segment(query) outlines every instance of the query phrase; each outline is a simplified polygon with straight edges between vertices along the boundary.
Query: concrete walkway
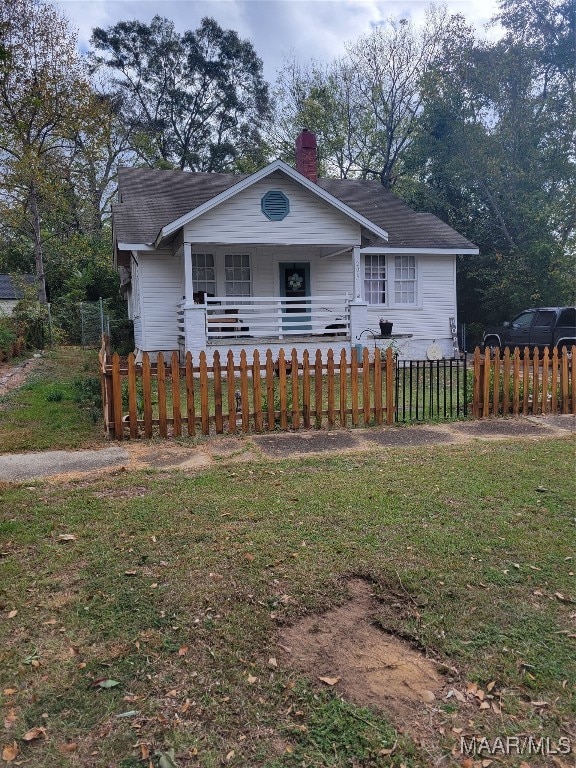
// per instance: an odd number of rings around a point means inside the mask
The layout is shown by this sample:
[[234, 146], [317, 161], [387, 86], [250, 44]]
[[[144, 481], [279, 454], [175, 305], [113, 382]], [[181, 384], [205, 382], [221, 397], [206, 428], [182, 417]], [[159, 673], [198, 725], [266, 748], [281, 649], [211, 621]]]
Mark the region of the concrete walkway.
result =
[[413, 448], [435, 445], [462, 444], [480, 440], [541, 439], [576, 433], [576, 416], [525, 417], [458, 422], [434, 425], [356, 429], [327, 431], [323, 430], [238, 436], [221, 436], [208, 438], [196, 444], [171, 441], [127, 441], [98, 450], [54, 451], [19, 454], [0, 454], [0, 481], [15, 482], [117, 470], [178, 469], [183, 471], [207, 468], [217, 462], [246, 462], [264, 459], [276, 460], [313, 454], [320, 455], [333, 452], [350, 453], [375, 450], [379, 447], [394, 448]]

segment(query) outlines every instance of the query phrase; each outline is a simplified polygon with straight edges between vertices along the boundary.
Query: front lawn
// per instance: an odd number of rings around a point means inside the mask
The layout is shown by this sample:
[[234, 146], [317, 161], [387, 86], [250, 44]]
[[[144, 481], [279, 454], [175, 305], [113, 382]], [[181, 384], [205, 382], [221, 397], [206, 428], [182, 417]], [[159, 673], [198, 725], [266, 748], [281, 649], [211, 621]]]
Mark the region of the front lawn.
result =
[[101, 405], [101, 390], [97, 354], [94, 349], [87, 350], [77, 347], [60, 347], [52, 351], [48, 351], [35, 364], [25, 383], [20, 387], [0, 396], [0, 452], [6, 453], [10, 452], [93, 447], [104, 444]]
[[[459, 752], [461, 738], [531, 735], [576, 744], [575, 662], [576, 606], [573, 442], [569, 438], [475, 443], [466, 445], [376, 450], [368, 453], [272, 462], [223, 464], [204, 472], [120, 472], [58, 484], [40, 482], [0, 489], [0, 691], [4, 728], [0, 744], [6, 758], [29, 766], [144, 768], [235, 766], [254, 768], [405, 766], [473, 765], [473, 759]], [[331, 685], [294, 669], [277, 633], [284, 627], [347, 602], [350, 579], [364, 579], [376, 597], [372, 607], [373, 624], [427, 653], [449, 677], [452, 693], [423, 706], [419, 722], [400, 722], [377, 708], [364, 708], [341, 697], [341, 683]], [[550, 756], [499, 755], [495, 765], [551, 766]], [[558, 768], [574, 763], [559, 751], [553, 759]]]

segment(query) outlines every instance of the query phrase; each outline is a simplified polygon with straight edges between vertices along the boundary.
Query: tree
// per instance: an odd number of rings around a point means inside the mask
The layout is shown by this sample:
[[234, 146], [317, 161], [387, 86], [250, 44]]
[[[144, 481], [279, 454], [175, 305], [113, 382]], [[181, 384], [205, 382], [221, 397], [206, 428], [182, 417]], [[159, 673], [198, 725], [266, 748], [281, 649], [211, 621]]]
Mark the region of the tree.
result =
[[[501, 40], [491, 43], [474, 41], [470, 31], [452, 40], [427, 79], [421, 129], [404, 162], [415, 184], [404, 192], [415, 206], [433, 211], [479, 245], [481, 256], [462, 260], [459, 266], [461, 318], [467, 322], [489, 322], [507, 317], [529, 305], [562, 304], [574, 299], [574, 225], [576, 218], [576, 169], [573, 147], [576, 114], [573, 108], [574, 56], [567, 54], [570, 24], [559, 24], [557, 10], [566, 5], [552, 1], [505, 0], [500, 22], [513, 25]], [[557, 46], [541, 45], [553, 18], [556, 30], [564, 29], [568, 34], [557, 35]], [[525, 13], [531, 8], [536, 9], [529, 24]]]
[[197, 30], [178, 34], [168, 19], [155, 16], [149, 26], [138, 21], [121, 22], [107, 29], [98, 28], [93, 31], [92, 45], [103, 55], [94, 55], [94, 63], [113, 72], [115, 85], [123, 99], [122, 112], [132, 131], [132, 148], [142, 160], [153, 166], [175, 167], [197, 171], [232, 171], [247, 140], [256, 145], [262, 140], [258, 128], [267, 120], [269, 109], [268, 87], [262, 77], [262, 64], [250, 42], [241, 40], [235, 31], [222, 29], [213, 19], [204, 18]]
[[32, 243], [37, 281], [39, 302], [47, 302], [43, 250], [43, 240], [60, 228], [67, 208], [65, 179], [73, 145], [73, 135], [90, 110], [90, 87], [83, 64], [77, 53], [76, 40], [63, 17], [51, 6], [37, 0], [6, 0], [0, 7], [0, 43], [6, 54], [0, 61], [0, 179], [2, 191], [0, 209], [2, 225], [23, 231]]
[[384, 186], [392, 188], [403, 175], [403, 156], [413, 139], [423, 106], [422, 82], [441, 52], [446, 40], [450, 39], [461, 23], [460, 17], [448, 15], [446, 9], [432, 6], [427, 10], [425, 23], [419, 28], [407, 19], [391, 19], [347, 46], [346, 55], [325, 68], [313, 61], [306, 69], [288, 61], [280, 74], [277, 96], [277, 144], [284, 148], [301, 127], [305, 126], [319, 134], [324, 153], [323, 162], [326, 169], [343, 177], [354, 176], [364, 178], [376, 175]]

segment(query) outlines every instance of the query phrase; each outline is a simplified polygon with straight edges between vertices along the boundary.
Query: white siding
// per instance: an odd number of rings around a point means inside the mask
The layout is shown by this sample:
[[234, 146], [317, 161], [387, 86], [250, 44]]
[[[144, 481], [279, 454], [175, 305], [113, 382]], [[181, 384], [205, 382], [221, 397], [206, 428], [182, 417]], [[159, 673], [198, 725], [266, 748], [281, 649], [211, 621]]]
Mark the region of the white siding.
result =
[[[360, 225], [315, 196], [307, 190], [281, 174], [275, 174], [257, 183], [188, 224], [185, 229], [185, 241], [196, 243], [214, 242], [219, 243], [326, 244], [356, 245], [360, 243]], [[271, 221], [261, 212], [261, 200], [264, 194], [271, 190], [280, 190], [289, 198], [290, 212], [282, 221]]]
[[182, 282], [182, 260], [173, 256], [170, 250], [151, 252], [142, 252], [138, 253], [141, 303], [142, 340], [143, 348], [147, 351], [165, 351], [178, 349], [177, 306], [182, 300], [183, 291]]
[[418, 256], [417, 274], [420, 303], [419, 307], [368, 307], [369, 328], [378, 333], [378, 321], [380, 317], [393, 322], [393, 333], [411, 333], [413, 338], [408, 342], [401, 342], [410, 352], [408, 356], [416, 358], [424, 358], [428, 346], [435, 340], [441, 347], [447, 357], [452, 355], [452, 348], [449, 319], [456, 316], [455, 255], [442, 256]]
[[4, 300], [0, 300], [0, 316], [7, 316], [11, 315], [19, 300], [10, 300], [6, 299]]

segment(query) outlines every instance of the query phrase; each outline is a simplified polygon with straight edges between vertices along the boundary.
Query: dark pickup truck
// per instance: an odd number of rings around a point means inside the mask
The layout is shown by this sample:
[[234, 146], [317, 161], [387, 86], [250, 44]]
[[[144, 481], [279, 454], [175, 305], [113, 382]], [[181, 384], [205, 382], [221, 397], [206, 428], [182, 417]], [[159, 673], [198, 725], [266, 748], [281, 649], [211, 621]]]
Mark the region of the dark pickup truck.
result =
[[576, 342], [576, 307], [548, 307], [529, 309], [523, 311], [510, 322], [506, 322], [501, 325], [489, 328], [485, 331], [483, 339], [485, 348], [513, 349], [518, 346], [522, 352], [526, 346], [532, 351], [537, 346], [540, 350], [546, 347], [557, 347], [560, 353], [565, 347], [570, 349]]

